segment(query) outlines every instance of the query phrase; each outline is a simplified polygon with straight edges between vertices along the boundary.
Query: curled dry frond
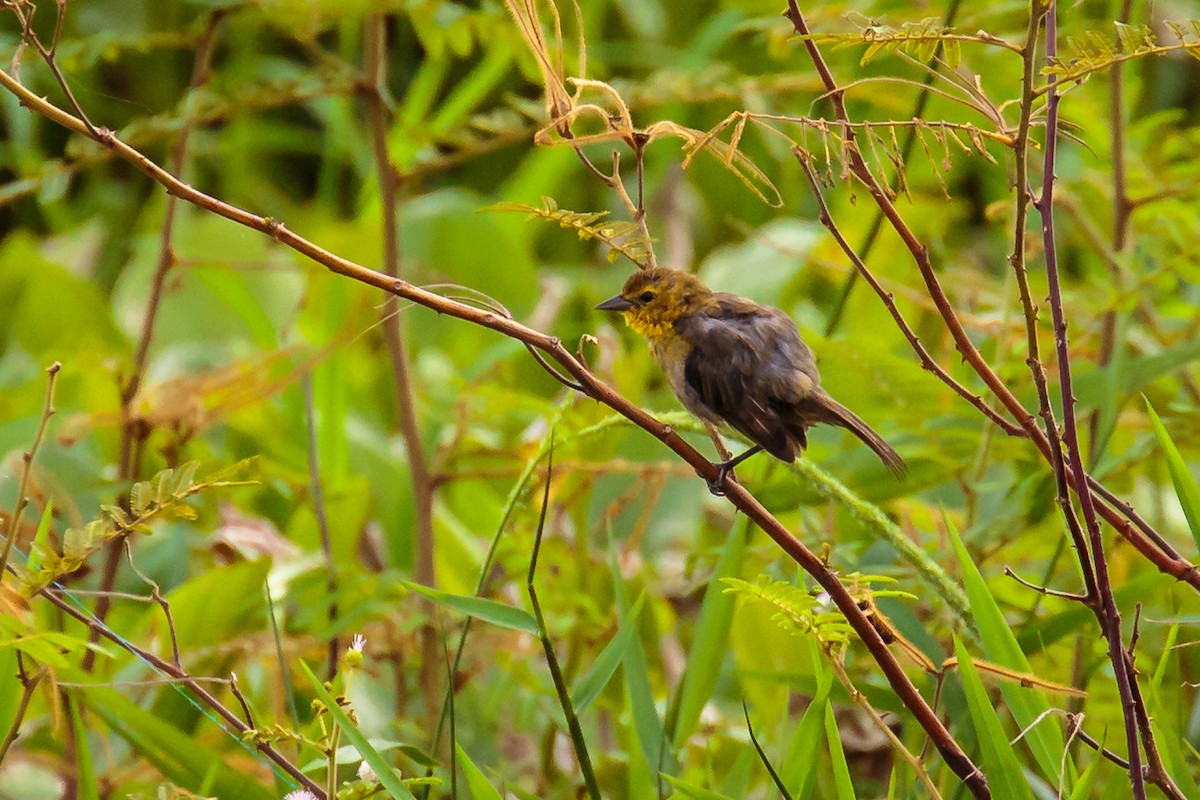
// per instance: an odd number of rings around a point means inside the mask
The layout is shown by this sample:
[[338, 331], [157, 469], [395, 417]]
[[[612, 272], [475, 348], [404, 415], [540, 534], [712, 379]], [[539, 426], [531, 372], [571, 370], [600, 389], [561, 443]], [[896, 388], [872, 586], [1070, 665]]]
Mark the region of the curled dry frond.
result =
[[[782, 205], [782, 199], [777, 189], [763, 171], [745, 154], [699, 131], [668, 120], [659, 121], [643, 128], [636, 127], [627, 102], [611, 84], [581, 76], [567, 77], [562, 68], [562, 35], [560, 18], [553, 0], [546, 2], [555, 26], [555, 44], [552, 48], [541, 28], [538, 14], [539, 0], [506, 0], [506, 4], [539, 68], [545, 92], [545, 104], [550, 122], [535, 134], [535, 142], [540, 145], [566, 145], [576, 147], [594, 143], [621, 142], [638, 153], [655, 140], [662, 138], [681, 138], [688, 154], [684, 161], [685, 168], [696, 152], [706, 150], [762, 201], [775, 207]], [[593, 122], [597, 129], [579, 134], [572, 128], [580, 122]], [[579, 59], [581, 73], [585, 62], [585, 47], [581, 36]], [[585, 92], [600, 96], [593, 102], [583, 102]], [[574, 88], [574, 94], [567, 92], [568, 84]]]

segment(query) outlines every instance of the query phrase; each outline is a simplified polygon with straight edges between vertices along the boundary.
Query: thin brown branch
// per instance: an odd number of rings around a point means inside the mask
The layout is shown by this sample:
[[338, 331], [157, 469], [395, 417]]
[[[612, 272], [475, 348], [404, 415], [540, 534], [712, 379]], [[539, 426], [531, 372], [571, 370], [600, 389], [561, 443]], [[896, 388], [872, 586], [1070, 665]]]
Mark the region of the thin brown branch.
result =
[[[530, 328], [504, 316], [446, 298], [408, 282], [349, 261], [296, 234], [275, 219], [259, 216], [206, 194], [186, 184], [108, 132], [101, 131], [101, 141], [117, 155], [185, 201], [244, 226], [263, 233], [337, 274], [407, 299], [436, 312], [484, 327], [542, 350], [583, 386], [588, 395], [609, 407], [661, 441], [709, 482], [716, 479], [719, 470], [673, 430], [639, 408], [600, 380], [569, 353], [559, 339]], [[947, 762], [978, 798], [990, 796], [981, 773], [908, 677], [872, 623], [831, 568], [776, 519], [753, 495], [737, 483], [726, 485], [726, 500], [755, 523], [825, 590], [867, 648], [898, 697], [930, 737]], [[17, 96], [22, 105], [81, 135], [90, 135], [80, 120], [27, 90], [6, 72], [0, 69], [0, 85]], [[173, 667], [157, 659], [169, 672]], [[237, 719], [239, 730], [245, 725]]]
[[[22, 693], [10, 726], [0, 747], [0, 765], [2, 765], [9, 750], [20, 734], [20, 730], [29, 706], [38, 685], [48, 672], [48, 668], [43, 666], [32, 676], [26, 675], [22, 664], [20, 680], [22, 685]], [[21, 654], [18, 650], [18, 660]]]
[[[249, 731], [251, 727], [201, 685], [202, 681], [197, 679], [151, 652], [138, 647], [117, 634], [102, 622], [63, 598], [57, 589], [47, 588], [40, 595], [61, 611], [86, 626], [95, 637], [107, 639], [149, 665], [154, 669], [186, 686], [203, 704], [211, 709], [239, 734]], [[295, 765], [269, 744], [260, 742], [253, 746], [301, 785], [321, 800], [327, 799], [324, 790], [309, 778]], [[222, 682], [226, 679], [216, 679]]]
[[32, 28], [37, 6], [30, 2], [28, 14], [20, 3], [5, 4], [18, 18], [22, 28], [21, 38], [23, 43], [32, 44], [52, 74], [75, 114], [87, 127], [93, 135], [97, 134], [97, 130], [90, 121], [75, 97], [66, 78], [57, 62], [57, 50], [66, 14], [66, 0], [58, 0], [54, 32], [51, 46], [47, 48], [41, 41]]
[[1015, 173], [1014, 186], [1016, 194], [1013, 231], [1013, 248], [1008, 259], [1017, 283], [1025, 323], [1027, 352], [1026, 361], [1035, 385], [1045, 438], [1049, 445], [1046, 451], [1055, 478], [1057, 498], [1080, 568], [1088, 604], [1095, 607], [1097, 600], [1096, 579], [1091, 564], [1087, 541], [1071, 501], [1071, 490], [1061, 444], [1059, 430], [1050, 398], [1046, 372], [1040, 353], [1038, 330], [1038, 310], [1033, 300], [1028, 280], [1025, 247], [1029, 209], [1033, 202], [1029, 187], [1028, 158], [1034, 99], [1032, 92], [1033, 81], [1037, 71], [1036, 56], [1040, 26], [1046, 10], [1043, 3], [1036, 2], [1031, 6], [1023, 52], [1022, 92], [1015, 152]]
[[830, 232], [839, 246], [850, 260], [860, 274], [877, 294], [918, 357], [922, 368], [932, 373], [1009, 435], [1019, 437], [1024, 435], [1021, 428], [1011, 423], [987, 405], [981, 396], [970, 391], [946, 371], [928, 352], [895, 304], [894, 296], [884, 288], [842, 234], [830, 213], [822, 192], [819, 181], [811, 166], [811, 155], [797, 147], [793, 149], [793, 153], [808, 179], [819, 208], [819, 220]]
[[[150, 432], [149, 425], [134, 415], [133, 409], [144, 375], [167, 274], [175, 262], [173, 240], [178, 198], [168, 195], [161, 228], [159, 253], [131, 371], [120, 389], [120, 406], [121, 428], [118, 463], [118, 479], [131, 482], [137, 475], [145, 442]], [[212, 57], [215, 49], [217, 27], [228, 11], [218, 10], [211, 14], [205, 32], [198, 41], [189, 90], [194, 90], [204, 85], [210, 77]], [[174, 176], [183, 176], [192, 125], [184, 123], [171, 151], [169, 169]], [[101, 590], [111, 590], [115, 583], [122, 551], [120, 541], [114, 541], [109, 548], [100, 579]], [[102, 594], [95, 609], [98, 618], [104, 621], [109, 610], [109, 598]], [[86, 123], [95, 140], [103, 143], [107, 130], [97, 131]], [[94, 652], [89, 650], [83, 662], [84, 669], [89, 671], [94, 661]]]
[[28, 502], [26, 494], [34, 460], [45, 435], [49, 420], [55, 413], [54, 396], [57, 377], [62, 365], [56, 360], [47, 370], [47, 387], [43, 409], [35, 436], [29, 450], [22, 455], [22, 466], [13, 510], [7, 521], [3, 549], [0, 553], [0, 582], [2, 582], [15, 541], [19, 522]]
[[175, 666], [181, 667], [181, 659], [177, 634], [169, 602], [162, 594], [158, 583], [138, 569], [133, 557], [132, 542], [129, 537], [122, 537], [118, 542], [123, 544], [128, 564], [138, 578], [151, 587], [151, 594], [149, 598], [140, 598], [158, 605], [164, 614], [172, 650], [172, 658]]
[[1018, 583], [1044, 596], [1049, 596], [1078, 602], [1086, 604], [1090, 604], [1090, 598], [1086, 595], [1050, 589], [1048, 587], [1031, 582], [1022, 578], [1018, 575], [1009, 567], [1005, 565], [1004, 574]]
[[[1036, 204], [1041, 216], [1046, 269], [1057, 353], [1059, 384], [1063, 417], [1062, 441], [1071, 466], [1074, 489], [1079, 499], [1088, 537], [1088, 550], [1079, 552], [1080, 562], [1086, 567], [1085, 556], [1090, 556], [1094, 584], [1089, 587], [1089, 596], [1096, 601], [1093, 610], [1108, 642], [1109, 656], [1122, 707], [1132, 793], [1135, 800], [1145, 800], [1146, 792], [1139, 743], [1139, 706], [1140, 691], [1136, 696], [1132, 685], [1136, 680], [1122, 642], [1121, 617], [1114, 598], [1094, 499], [1083, 463], [1078, 434], [1068, 336], [1057, 257], [1057, 247], [1054, 220], [1054, 194], [1059, 105], [1060, 97], [1053, 79], [1047, 94], [1043, 172], [1044, 186]], [[1047, 65], [1053, 64], [1057, 56], [1057, 0], [1049, 0], [1045, 16], [1045, 56]], [[1063, 489], [1059, 498], [1065, 512], [1070, 510], [1070, 495]], [[1147, 725], [1143, 739], [1149, 747], [1154, 738]]]
[[[906, 163], [916, 142], [918, 132], [917, 123], [923, 119], [931, 94], [930, 89], [937, 74], [936, 66], [941, 62], [935, 62], [935, 68], [926, 73], [911, 115], [911, 125], [906, 129], [904, 141], [898, 153], [900, 164]], [[831, 337], [838, 327], [860, 272], [856, 270], [847, 274], [826, 324], [825, 335]], [[884, 219], [882, 209], [876, 208], [861, 245], [857, 249], [865, 263], [881, 231]], [[943, 15], [942, 25], [947, 28], [952, 27], [962, 0], [952, 0]], [[894, 192], [905, 183], [902, 168], [898, 166], [891, 187]], [[940, 55], [944, 45], [939, 41], [934, 56]]]
[[[382, 308], [382, 332], [389, 356], [396, 399], [397, 422], [406, 451], [415, 517], [416, 540], [413, 576], [417, 583], [431, 587], [435, 586], [433, 510], [436, 487], [425, 451], [415, 405], [416, 395], [411, 375], [411, 362], [399, 316], [394, 313], [396, 302], [392, 297]], [[400, 274], [400, 246], [398, 238], [397, 176], [388, 152], [387, 137], [391, 116], [387, 101], [387, 14], [372, 14], [366, 22], [365, 47], [368, 121], [382, 206], [382, 258], [385, 274], [396, 279]], [[421, 653], [419, 677], [428, 723], [434, 722], [441, 707], [438, 686], [441, 673], [441, 647], [436, 630], [430, 622], [420, 630]], [[421, 604], [430, 620], [435, 612], [431, 601]]]
[[1069, 738], [1077, 738], [1101, 755], [1124, 770], [1128, 770], [1130, 766], [1128, 761], [1104, 747], [1082, 729], [1083, 715], [1079, 714], [1068, 713], [1067, 717], [1069, 729]]
[[[1112, 251], [1119, 255], [1127, 249], [1130, 223], [1133, 211], [1128, 190], [1125, 146], [1126, 120], [1124, 97], [1125, 64], [1120, 62], [1113, 65], [1110, 78], [1109, 96], [1110, 157], [1112, 165]], [[1101, 339], [1097, 362], [1102, 368], [1110, 363], [1117, 347], [1117, 327], [1118, 315], [1115, 308], [1108, 308], [1101, 319]], [[1100, 438], [1103, 433], [1100, 429], [1100, 411], [1092, 412], [1088, 421], [1090, 462], [1094, 466], [1098, 458]], [[1120, 26], [1127, 24], [1132, 10], [1132, 0], [1123, 0], [1117, 22]], [[1123, 273], [1114, 265], [1114, 261], [1109, 261], [1110, 274], [1119, 288], [1123, 282]], [[1098, 252], [1104, 253], [1108, 248], [1097, 248]]]

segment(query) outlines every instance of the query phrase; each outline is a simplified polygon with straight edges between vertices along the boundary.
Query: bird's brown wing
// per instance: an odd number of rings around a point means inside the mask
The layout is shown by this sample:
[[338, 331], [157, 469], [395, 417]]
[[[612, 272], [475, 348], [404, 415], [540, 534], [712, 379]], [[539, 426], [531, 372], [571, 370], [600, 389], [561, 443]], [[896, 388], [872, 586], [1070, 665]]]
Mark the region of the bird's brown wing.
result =
[[684, 366], [684, 379], [705, 408], [776, 457], [790, 462], [806, 444], [803, 427], [788, 424], [784, 414], [819, 384], [814, 360], [790, 317], [775, 309], [763, 307], [733, 295], [717, 294], [708, 308], [676, 322], [676, 331], [692, 346]]

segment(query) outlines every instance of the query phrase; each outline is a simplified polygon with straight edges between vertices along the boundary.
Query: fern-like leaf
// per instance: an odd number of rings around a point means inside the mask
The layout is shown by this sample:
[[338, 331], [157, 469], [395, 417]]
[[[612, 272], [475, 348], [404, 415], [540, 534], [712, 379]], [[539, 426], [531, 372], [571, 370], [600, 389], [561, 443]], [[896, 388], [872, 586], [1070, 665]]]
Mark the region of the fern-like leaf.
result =
[[130, 489], [128, 510], [119, 506], [109, 505], [101, 506], [101, 516], [80, 528], [67, 529], [63, 537], [61, 554], [50, 551], [39, 552], [31, 562], [38, 565], [23, 574], [23, 591], [30, 597], [49, 584], [82, 567], [90, 556], [111, 542], [134, 533], [148, 533], [152, 531], [151, 523], [159, 519], [195, 520], [198, 512], [184, 501], [191, 497], [212, 489], [248, 485], [254, 482], [236, 479], [237, 475], [245, 472], [250, 459], [238, 463], [201, 481], [194, 480], [198, 464], [190, 463], [175, 469], [162, 470], [149, 481], [135, 483]]
[[552, 197], [543, 197], [541, 207], [520, 203], [501, 203], [490, 206], [485, 210], [519, 212], [526, 213], [529, 219], [540, 219], [556, 223], [565, 228], [574, 230], [581, 239], [602, 241], [609, 249], [609, 260], [613, 261], [622, 254], [640, 268], [649, 267], [650, 242], [646, 240], [639, 226], [631, 222], [607, 220], [609, 212], [577, 212], [559, 208]]

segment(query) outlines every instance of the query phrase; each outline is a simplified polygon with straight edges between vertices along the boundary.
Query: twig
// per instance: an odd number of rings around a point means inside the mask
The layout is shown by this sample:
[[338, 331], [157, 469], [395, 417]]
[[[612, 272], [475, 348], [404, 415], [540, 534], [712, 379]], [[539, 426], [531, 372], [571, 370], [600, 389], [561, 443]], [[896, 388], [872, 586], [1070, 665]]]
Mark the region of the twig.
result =
[[[98, 637], [107, 639], [146, 663], [159, 672], [168, 675], [186, 686], [199, 699], [239, 733], [246, 733], [252, 728], [201, 685], [199, 681], [181, 669], [160, 658], [153, 653], [138, 647], [114, 632], [100, 620], [77, 608], [62, 597], [57, 589], [47, 588], [40, 593], [50, 603], [85, 626]], [[269, 744], [260, 742], [253, 746], [265, 755], [291, 777], [321, 800], [327, 800], [324, 790], [309, 778], [296, 766]]]
[[1022, 578], [1018, 575], [1010, 567], [1005, 566], [1004, 573], [1007, 577], [1011, 578], [1020, 584], [1045, 596], [1049, 596], [1078, 602], [1088, 604], [1090, 600], [1087, 595], [1054, 590], [1044, 586], [1033, 583]]
[[1079, 714], [1068, 713], [1067, 718], [1069, 726], [1069, 738], [1077, 738], [1091, 748], [1113, 763], [1125, 770], [1130, 768], [1129, 761], [1101, 745], [1101, 744], [1082, 729], [1083, 715]]
[[[167, 274], [175, 263], [173, 239], [179, 198], [168, 194], [160, 234], [159, 252], [130, 374], [120, 387], [120, 407], [121, 427], [118, 463], [118, 479], [131, 482], [138, 474], [143, 446], [151, 431], [145, 421], [134, 416], [133, 408], [144, 377], [157, 317], [161, 304]], [[209, 80], [213, 54], [215, 50], [217, 27], [228, 11], [219, 9], [211, 14], [206, 29], [197, 44], [189, 91], [197, 90]], [[172, 148], [168, 170], [180, 180], [186, 164], [188, 145], [193, 125], [185, 121]], [[118, 541], [110, 546], [101, 574], [99, 586], [103, 590], [111, 590], [114, 585], [122, 551]], [[105, 619], [109, 610], [109, 598], [100, 596], [95, 611], [99, 619]], [[93, 139], [103, 144], [111, 133], [107, 131], [97, 131], [87, 123]], [[94, 659], [94, 651], [88, 651], [83, 662], [84, 669], [89, 671]]]
[[832, 217], [820, 187], [819, 181], [811, 166], [811, 155], [796, 146], [792, 151], [808, 179], [819, 208], [819, 220], [830, 232], [839, 246], [862, 276], [877, 294], [917, 355], [923, 369], [931, 372], [1008, 434], [1019, 437], [1024, 435], [1022, 429], [1006, 420], [986, 404], [981, 396], [973, 393], [955, 379], [939, 364], [933, 359], [896, 306], [893, 295], [884, 288], [842, 234]]
[[[166, 622], [171, 645], [173, 662], [176, 667], [181, 667], [181, 660], [178, 639], [169, 602], [162, 594], [159, 585], [155, 581], [138, 569], [133, 557], [131, 537], [123, 537], [117, 541], [123, 544], [130, 567], [138, 577], [151, 588], [151, 594], [147, 601], [157, 604], [163, 612]], [[110, 598], [115, 595], [113, 593], [109, 593]]]
[[583, 776], [587, 793], [592, 800], [600, 800], [601, 796], [579, 720], [566, 685], [565, 679], [548, 632], [535, 584], [536, 569], [541, 546], [549, 503], [550, 486], [553, 475], [553, 434], [551, 434], [551, 443], [547, 458], [547, 465], [540, 513], [527, 573], [526, 587], [537, 624], [539, 638], [543, 648], [557, 697], [564, 714], [573, 748]]
[[[931, 94], [930, 89], [937, 75], [937, 66], [944, 47], [940, 37], [934, 53], [935, 65], [923, 78], [923, 89], [919, 93], [910, 117], [913, 123], [908, 126], [899, 153], [899, 164], [892, 184], [893, 192], [904, 184], [902, 165], [907, 162], [917, 139], [917, 126], [914, 122], [923, 117]], [[830, 337], [839, 326], [850, 296], [857, 282], [860, 272], [856, 270], [847, 275], [835, 301], [825, 328], [825, 336]], [[883, 211], [877, 207], [861, 245], [857, 249], [865, 263], [880, 233], [884, 219]], [[949, 29], [953, 25], [962, 0], [952, 0], [943, 15], [942, 26]]]
[[[0, 745], [0, 764], [2, 764], [9, 750], [18, 737], [24, 718], [37, 686], [48, 672], [48, 667], [42, 666], [35, 675], [29, 676], [25, 674], [23, 665], [21, 665], [21, 674], [22, 694], [10, 726], [3, 741]], [[18, 650], [18, 664], [20, 664], [20, 653]]]
[[[1118, 62], [1112, 65], [1110, 80], [1109, 103], [1110, 154], [1112, 165], [1112, 185], [1113, 197], [1112, 220], [1112, 250], [1117, 254], [1123, 253], [1127, 248], [1129, 228], [1133, 210], [1128, 191], [1125, 148], [1126, 119], [1124, 101], [1125, 62]], [[1101, 322], [1101, 339], [1097, 362], [1101, 368], [1111, 363], [1117, 344], [1117, 310], [1109, 307], [1105, 312]], [[1089, 437], [1091, 460], [1093, 467], [1097, 459], [1100, 430], [1100, 413], [1098, 409], [1089, 416]], [[1120, 11], [1116, 21], [1118, 25], [1127, 25], [1131, 14], [1133, 0], [1122, 0]], [[1110, 260], [1110, 273], [1120, 288], [1123, 276]]]
[[4, 546], [0, 554], [0, 584], [2, 582], [15, 541], [18, 525], [28, 501], [26, 493], [34, 459], [43, 440], [49, 420], [56, 412], [54, 405], [54, 395], [57, 377], [61, 367], [60, 362], [56, 361], [46, 369], [47, 377], [47, 387], [43, 410], [34, 439], [29, 450], [22, 454], [22, 467], [13, 511], [7, 521]]
[[38, 7], [30, 2], [28, 15], [24, 11], [20, 2], [5, 4], [17, 17], [22, 27], [21, 42], [32, 44], [50, 70], [72, 109], [94, 137], [100, 134], [90, 121], [75, 97], [56, 59], [58, 47], [65, 19], [67, 4], [65, 0], [57, 0], [56, 4], [57, 8], [54, 33], [51, 46], [47, 48], [32, 29], [33, 21]]
[[[1094, 609], [1108, 642], [1109, 656], [1122, 706], [1129, 763], [1128, 769], [1134, 800], [1145, 800], [1146, 794], [1139, 744], [1138, 714], [1131, 684], [1133, 680], [1122, 642], [1120, 615], [1115, 603], [1093, 496], [1088, 483], [1079, 445], [1067, 331], [1058, 266], [1054, 219], [1054, 192], [1059, 104], [1060, 98], [1055, 81], [1051, 79], [1047, 97], [1043, 170], [1044, 184], [1036, 204], [1041, 216], [1050, 305], [1055, 333], [1061, 401], [1064, 427], [1062, 437], [1073, 473], [1075, 491], [1079, 499], [1089, 540], [1089, 551], [1079, 551], [1081, 564], [1089, 553], [1095, 582], [1088, 593], [1098, 601]], [[1047, 65], [1053, 65], [1057, 58], [1057, 0], [1048, 0], [1045, 17], [1045, 57]], [[1067, 496], [1064, 511], [1071, 510]]]

